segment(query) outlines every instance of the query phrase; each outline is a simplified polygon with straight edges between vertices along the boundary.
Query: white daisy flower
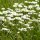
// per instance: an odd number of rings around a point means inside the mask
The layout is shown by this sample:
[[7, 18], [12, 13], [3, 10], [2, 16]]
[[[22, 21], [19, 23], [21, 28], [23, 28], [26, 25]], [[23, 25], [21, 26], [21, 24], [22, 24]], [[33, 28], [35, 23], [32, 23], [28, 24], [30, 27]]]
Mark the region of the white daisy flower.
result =
[[28, 3], [28, 1], [25, 1], [25, 3]]
[[28, 7], [24, 5], [24, 8], [26, 8]]
[[13, 12], [13, 16], [17, 16], [18, 14], [15, 12]]
[[33, 26], [31, 27], [26, 27], [31, 30], [31, 29], [35, 28]]
[[24, 12], [28, 12], [30, 11], [26, 8], [21, 9], [21, 13], [23, 10]]
[[29, 18], [25, 15], [24, 15], [22, 16], [21, 17], [21, 18], [26, 19], [31, 19]]
[[7, 33], [11, 33], [10, 29], [6, 28], [2, 28], [1, 31], [4, 31], [2, 30], [9, 32]]
[[18, 5], [18, 3], [14, 3], [13, 7], [17, 7]]
[[10, 29], [4, 28], [0, 29], [3, 30], [9, 31], [8, 30]]
[[24, 25], [29, 27], [29, 24], [24, 24]]
[[22, 16], [23, 16], [23, 13], [20, 13], [17, 15]]
[[38, 17], [40, 17], [40, 14], [38, 14]]
[[29, 12], [33, 13], [37, 11], [34, 10], [30, 10]]
[[18, 3], [18, 7], [23, 7], [21, 2], [19, 5]]
[[21, 33], [19, 31], [16, 33]]
[[31, 2], [27, 2], [33, 4], [37, 4], [37, 2], [33, 1]]
[[6, 18], [9, 20], [13, 20], [13, 18], [9, 17]]
[[9, 12], [5, 11], [2, 11], [3, 14], [7, 14]]
[[21, 12], [22, 11], [18, 8], [15, 8], [16, 13], [17, 12]]
[[33, 5], [29, 5], [28, 8], [32, 9], [33, 7]]
[[23, 20], [22, 19], [21, 17], [15, 17], [15, 19], [19, 20]]
[[19, 23], [23, 24], [22, 20], [21, 22], [20, 20]]
[[28, 12], [28, 14], [34, 14], [32, 12]]
[[23, 31], [27, 31], [27, 29], [25, 28], [18, 28], [18, 30]]

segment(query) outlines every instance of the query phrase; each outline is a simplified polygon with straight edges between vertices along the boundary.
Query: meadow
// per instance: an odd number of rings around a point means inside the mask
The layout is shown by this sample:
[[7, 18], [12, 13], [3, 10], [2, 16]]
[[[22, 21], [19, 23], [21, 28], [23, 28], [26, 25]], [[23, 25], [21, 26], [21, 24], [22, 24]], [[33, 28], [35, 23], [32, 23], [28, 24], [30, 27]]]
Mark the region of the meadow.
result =
[[40, 0], [0, 0], [0, 40], [40, 40]]

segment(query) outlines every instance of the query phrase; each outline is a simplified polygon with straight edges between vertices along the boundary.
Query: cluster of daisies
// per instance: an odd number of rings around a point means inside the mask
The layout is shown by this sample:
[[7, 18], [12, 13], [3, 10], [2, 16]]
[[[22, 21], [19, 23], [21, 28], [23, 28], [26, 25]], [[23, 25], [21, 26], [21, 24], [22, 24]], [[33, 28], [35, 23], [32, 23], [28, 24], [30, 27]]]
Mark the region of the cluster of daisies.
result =
[[[24, 3], [15, 3], [14, 2], [13, 7], [15, 9], [7, 8], [7, 10], [4, 8], [0, 9], [3, 11], [0, 11], [0, 21], [4, 21], [4, 22], [8, 21], [9, 24], [13, 26], [15, 26], [16, 23], [12, 23], [11, 21], [18, 20], [17, 23], [19, 23], [25, 26], [25, 27], [20, 28], [19, 26], [18, 30], [21, 31], [27, 31], [27, 28], [31, 30], [35, 27], [31, 26], [30, 28], [30, 24], [32, 24], [34, 20], [34, 22], [39, 22], [40, 24], [40, 14], [39, 10], [40, 12], [40, 7], [38, 3], [39, 1], [36, 0], [31, 2], [27, 1], [24, 1]], [[4, 30], [8, 31], [9, 33], [11, 29], [9, 29], [3, 24], [5, 23], [1, 24], [5, 27], [1, 29], [1, 31]], [[27, 4], [28, 4], [28, 5], [24, 5]], [[17, 33], [19, 33], [18, 31]], [[29, 4], [30, 4], [31, 5], [29, 5]], [[38, 12], [37, 13], [37, 11], [38, 11]]]

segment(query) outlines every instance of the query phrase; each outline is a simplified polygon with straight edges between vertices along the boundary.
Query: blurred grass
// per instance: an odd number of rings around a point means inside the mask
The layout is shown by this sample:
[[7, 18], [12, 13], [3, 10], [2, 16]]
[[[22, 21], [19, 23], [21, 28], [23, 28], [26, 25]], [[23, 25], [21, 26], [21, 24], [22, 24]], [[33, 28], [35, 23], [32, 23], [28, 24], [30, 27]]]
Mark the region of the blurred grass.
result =
[[12, 8], [12, 5], [16, 2], [21, 3], [19, 2], [24, 2], [24, 0], [0, 0], [0, 9], [3, 7], [8, 8], [8, 7]]

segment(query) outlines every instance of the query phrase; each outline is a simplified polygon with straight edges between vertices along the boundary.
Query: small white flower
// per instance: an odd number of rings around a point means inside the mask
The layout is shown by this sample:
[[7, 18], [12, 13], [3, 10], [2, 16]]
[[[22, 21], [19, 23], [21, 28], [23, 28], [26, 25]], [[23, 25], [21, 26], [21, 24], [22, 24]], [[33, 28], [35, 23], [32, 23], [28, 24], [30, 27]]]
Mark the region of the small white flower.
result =
[[19, 5], [18, 3], [18, 7], [23, 7], [21, 2]]
[[28, 1], [25, 1], [25, 3], [28, 3]]
[[28, 27], [26, 28], [32, 29], [33, 27], [34, 26], [30, 27]]
[[25, 28], [18, 28], [18, 30], [23, 31], [27, 31], [27, 29]]
[[18, 8], [15, 8], [16, 13], [17, 12], [21, 12], [22, 11]]
[[38, 14], [38, 17], [40, 17], [40, 14]]
[[21, 33], [19, 31], [16, 33]]
[[18, 3], [14, 3], [13, 7], [17, 7], [18, 5]]
[[22, 16], [23, 16], [23, 13], [20, 13], [17, 15]]
[[25, 15], [21, 16], [21, 18], [26, 19], [31, 19], [27, 17], [29, 16], [28, 15]]
[[11, 14], [11, 11], [9, 10], [7, 10], [7, 14]]
[[21, 22], [20, 20], [19, 23], [23, 24], [22, 20]]
[[34, 14], [32, 12], [28, 12], [28, 14]]
[[30, 11], [26, 8], [21, 9], [21, 13], [23, 10], [24, 12], [28, 12]]
[[21, 17], [15, 17], [15, 19], [19, 20], [23, 20], [22, 19]]
[[18, 7], [15, 5], [13, 5], [13, 7]]
[[5, 8], [1, 8], [1, 10], [5, 10]]
[[35, 28], [33, 26], [31, 27], [26, 27], [31, 30], [31, 29]]
[[1, 31], [4, 31], [2, 30], [9, 32], [7, 33], [11, 33], [10, 29], [6, 28], [2, 28]]
[[13, 14], [7, 14], [9, 15], [5, 15], [8, 17], [13, 17]]
[[28, 8], [32, 9], [33, 7], [33, 5], [29, 5]]
[[26, 27], [30, 29], [32, 27]]
[[22, 16], [20, 17], [26, 19], [26, 15], [24, 15]]
[[29, 12], [33, 13], [37, 11], [34, 10], [30, 10]]
[[17, 16], [18, 14], [15, 12], [13, 12], [13, 16]]
[[29, 27], [29, 24], [24, 24], [24, 25]]
[[18, 5], [18, 3], [13, 3], [16, 5]]
[[31, 21], [27, 23], [29, 24], [33, 23], [31, 22]]
[[22, 7], [21, 11], [25, 11], [24, 7], [23, 9]]
[[9, 12], [5, 11], [2, 11], [3, 14], [7, 14]]
[[26, 8], [28, 7], [24, 5], [24, 8]]
[[0, 29], [3, 30], [9, 31], [8, 30], [10, 29], [4, 28]]
[[13, 18], [9, 17], [6, 18], [9, 20], [13, 20]]
[[31, 2], [27, 2], [33, 4], [37, 4], [37, 2], [33, 1]]
[[26, 16], [26, 17], [30, 17], [27, 13]]

